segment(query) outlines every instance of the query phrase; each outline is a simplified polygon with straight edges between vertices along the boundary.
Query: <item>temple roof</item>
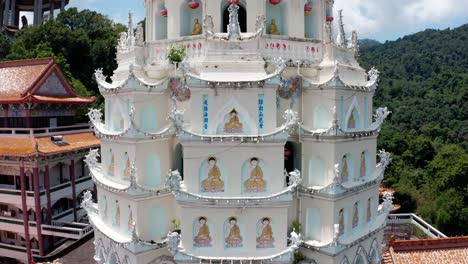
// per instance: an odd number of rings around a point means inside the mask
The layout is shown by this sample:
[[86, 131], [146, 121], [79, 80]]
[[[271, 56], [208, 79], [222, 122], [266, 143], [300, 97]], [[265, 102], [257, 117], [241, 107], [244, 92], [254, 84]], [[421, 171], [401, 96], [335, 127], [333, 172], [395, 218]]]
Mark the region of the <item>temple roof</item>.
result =
[[69, 134], [63, 136], [63, 141], [69, 144], [61, 147], [52, 142], [50, 136], [42, 137], [0, 137], [0, 156], [20, 156], [24, 157], [37, 155], [40, 156], [44, 156], [86, 149], [98, 147], [100, 146], [100, 140], [95, 137], [92, 132], [87, 132], [83, 133]]
[[384, 264], [401, 264], [422, 263], [429, 264], [452, 263], [465, 263], [468, 259], [468, 236], [462, 237], [436, 238], [435, 239], [405, 240], [394, 241], [394, 239], [389, 241], [389, 246], [388, 250], [384, 252]]
[[49, 57], [49, 58], [32, 59], [0, 62], [0, 94], [2, 95], [0, 99], [0, 104], [9, 104], [29, 102], [40, 103], [73, 104], [89, 104], [95, 102], [95, 97], [87, 98], [81, 97], [77, 94], [66, 80], [62, 72], [59, 68], [54, 59]]

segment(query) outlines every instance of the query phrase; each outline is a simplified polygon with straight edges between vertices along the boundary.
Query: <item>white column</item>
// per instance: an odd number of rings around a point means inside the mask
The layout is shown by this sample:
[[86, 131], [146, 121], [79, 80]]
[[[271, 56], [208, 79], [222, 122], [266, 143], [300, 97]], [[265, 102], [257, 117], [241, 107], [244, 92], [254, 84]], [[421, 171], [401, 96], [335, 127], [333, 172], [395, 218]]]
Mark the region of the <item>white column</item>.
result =
[[304, 24], [304, 8], [303, 8], [306, 2], [305, 0], [302, 0], [298, 1], [290, 1], [286, 4], [288, 4], [288, 13], [287, 11], [288, 16], [287, 21], [288, 35], [292, 37], [303, 38], [304, 36], [305, 25]]
[[38, 7], [38, 25], [42, 23], [43, 21], [42, 22], [43, 18], [43, 0], [39, 0]]
[[166, 0], [165, 3], [166, 7], [168, 11], [167, 24], [168, 27], [167, 32], [167, 37], [168, 39], [179, 38], [180, 36], [180, 0]]

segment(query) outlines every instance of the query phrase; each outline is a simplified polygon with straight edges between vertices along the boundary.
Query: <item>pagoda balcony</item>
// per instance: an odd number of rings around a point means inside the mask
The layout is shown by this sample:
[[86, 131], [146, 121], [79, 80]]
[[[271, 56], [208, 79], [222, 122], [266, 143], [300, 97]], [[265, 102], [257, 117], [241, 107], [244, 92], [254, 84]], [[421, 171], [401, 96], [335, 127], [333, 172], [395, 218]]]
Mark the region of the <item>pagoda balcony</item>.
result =
[[[21, 246], [13, 245], [5, 243], [0, 243], [0, 256], [7, 256], [12, 259], [16, 259], [24, 262], [25, 264], [28, 261], [27, 252], [26, 246]], [[39, 255], [39, 250], [37, 249], [32, 249], [32, 256], [34, 257], [38, 257]]]
[[[72, 192], [72, 185], [71, 181], [50, 187], [51, 200], [54, 201], [58, 200], [61, 198], [69, 196]], [[0, 191], [0, 199], [3, 203], [12, 204], [17, 204], [21, 196], [21, 190], [15, 189], [8, 189], [2, 188]], [[85, 190], [89, 190], [93, 189], [92, 176], [76, 178], [75, 185], [76, 193], [78, 194]], [[33, 191], [26, 191], [26, 204], [34, 208], [35, 204], [34, 200], [35, 192]], [[39, 192], [41, 205], [43, 206], [47, 204], [46, 190], [42, 189]]]
[[13, 137], [24, 136], [46, 136], [59, 135], [74, 134], [84, 132], [91, 132], [93, 127], [89, 124], [77, 124], [70, 126], [49, 127], [39, 128], [0, 128], [0, 134], [2, 137], [15, 136]]
[[[304, 66], [318, 65], [323, 56], [323, 45], [320, 41], [306, 38], [297, 38], [285, 36], [278, 36], [267, 35], [239, 42], [241, 49], [252, 51], [259, 55], [265, 59], [282, 58], [291, 66], [295, 65], [298, 60]], [[186, 59], [193, 62], [200, 61], [209, 53], [216, 52], [222, 52], [232, 51], [228, 45], [224, 45], [220, 40], [202, 36], [195, 36], [185, 37], [177, 39], [165, 40], [150, 42], [146, 44], [146, 52], [148, 57], [147, 64], [148, 71], [154, 67], [168, 64], [167, 57], [169, 51], [171, 47], [184, 46], [186, 51]]]

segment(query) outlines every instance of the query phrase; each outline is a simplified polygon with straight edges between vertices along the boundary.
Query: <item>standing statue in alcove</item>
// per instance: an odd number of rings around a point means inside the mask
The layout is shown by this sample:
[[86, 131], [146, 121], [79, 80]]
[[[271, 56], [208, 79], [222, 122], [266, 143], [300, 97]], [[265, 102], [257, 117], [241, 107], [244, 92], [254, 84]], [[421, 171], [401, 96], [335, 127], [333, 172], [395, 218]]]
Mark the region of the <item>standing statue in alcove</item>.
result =
[[270, 24], [269, 27], [269, 34], [274, 35], [281, 35], [280, 31], [279, 31], [277, 26], [276, 24], [276, 20], [274, 19], [272, 19]]
[[200, 24], [198, 19], [194, 19], [194, 24], [193, 31], [189, 34], [192, 35], [198, 35], [202, 34], [202, 25]]
[[27, 17], [23, 15], [21, 18], [22, 24], [21, 30], [22, 29], [28, 29], [28, 22]]

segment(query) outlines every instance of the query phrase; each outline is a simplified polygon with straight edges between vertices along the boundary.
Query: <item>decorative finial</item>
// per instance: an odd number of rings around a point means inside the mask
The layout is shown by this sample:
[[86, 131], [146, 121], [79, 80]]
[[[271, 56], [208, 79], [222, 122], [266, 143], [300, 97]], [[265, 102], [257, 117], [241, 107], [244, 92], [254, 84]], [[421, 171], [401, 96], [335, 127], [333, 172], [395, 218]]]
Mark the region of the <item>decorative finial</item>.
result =
[[338, 10], [339, 14], [339, 30], [336, 43], [339, 47], [346, 48], [347, 46], [347, 41], [345, 32], [344, 27], [343, 20], [343, 16], [342, 14], [343, 10]]

